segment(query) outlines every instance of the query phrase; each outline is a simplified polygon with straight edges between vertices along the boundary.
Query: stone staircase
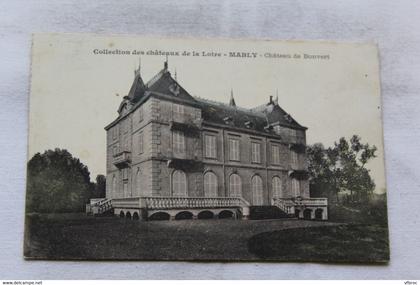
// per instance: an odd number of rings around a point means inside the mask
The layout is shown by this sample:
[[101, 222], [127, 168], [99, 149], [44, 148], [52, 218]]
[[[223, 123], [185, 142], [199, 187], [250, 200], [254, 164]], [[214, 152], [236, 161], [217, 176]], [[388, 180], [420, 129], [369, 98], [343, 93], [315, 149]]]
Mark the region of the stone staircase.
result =
[[86, 214], [91, 215], [104, 215], [110, 212], [113, 208], [111, 199], [104, 198], [100, 198], [98, 199], [91, 199], [90, 203], [86, 205]]
[[251, 206], [250, 209], [250, 219], [254, 220], [269, 219], [276, 219], [289, 218], [294, 217], [294, 215], [286, 213], [285, 211], [276, 206]]

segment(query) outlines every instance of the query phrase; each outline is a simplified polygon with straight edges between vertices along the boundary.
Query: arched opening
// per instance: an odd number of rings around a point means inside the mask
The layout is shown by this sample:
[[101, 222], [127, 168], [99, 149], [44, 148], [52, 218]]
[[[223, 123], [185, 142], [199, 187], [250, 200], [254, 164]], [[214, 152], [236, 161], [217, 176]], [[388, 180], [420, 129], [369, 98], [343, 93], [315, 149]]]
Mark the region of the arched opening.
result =
[[281, 179], [277, 176], [276, 176], [272, 178], [272, 194], [273, 198], [278, 198], [282, 197], [282, 186]]
[[193, 214], [190, 212], [186, 211], [182, 211], [177, 214], [176, 213], [175, 220], [182, 220], [191, 219], [193, 218]]
[[124, 212], [122, 211], [120, 211], [120, 215], [119, 213], [120, 218], [124, 218], [125, 216]]
[[210, 211], [203, 211], [199, 213], [197, 217], [199, 219], [212, 219], [214, 218], [214, 214]]
[[293, 195], [296, 197], [300, 196], [300, 184], [299, 180], [298, 180], [294, 178], [293, 178], [291, 182], [291, 186]]
[[137, 170], [136, 177], [135, 182], [136, 180], [136, 191], [137, 195], [141, 193], [142, 193], [141, 188], [141, 172], [139, 168]]
[[304, 217], [304, 219], [311, 219], [311, 214], [312, 210], [310, 209], [305, 209], [303, 213]]
[[258, 175], [254, 175], [256, 176], [253, 176], [251, 181], [252, 187], [252, 193], [253, 205], [259, 206], [263, 205], [263, 185], [262, 178]]
[[237, 174], [231, 174], [229, 178], [229, 193], [231, 197], [241, 197], [242, 195], [242, 188], [241, 179], [239, 175]]
[[152, 214], [148, 219], [148, 220], [153, 221], [166, 220], [170, 220], [170, 215], [168, 213], [164, 212], [159, 212]]
[[126, 218], [129, 219], [131, 219], [131, 213], [129, 212], [126, 213]]
[[139, 220], [139, 215], [136, 211], [133, 215], [133, 220]]
[[218, 216], [219, 219], [230, 219], [234, 218], [234, 213], [232, 211], [226, 210], [224, 210], [220, 212]]
[[183, 197], [187, 196], [187, 181], [185, 172], [184, 172], [180, 170], [177, 170], [173, 172], [172, 177], [172, 192], [173, 196], [179, 197]]
[[204, 196], [207, 197], [215, 197], [219, 196], [217, 194], [218, 182], [217, 177], [213, 172], [209, 171], [204, 174]]
[[316, 209], [315, 214], [315, 219], [320, 220], [322, 220], [323, 213], [323, 209]]

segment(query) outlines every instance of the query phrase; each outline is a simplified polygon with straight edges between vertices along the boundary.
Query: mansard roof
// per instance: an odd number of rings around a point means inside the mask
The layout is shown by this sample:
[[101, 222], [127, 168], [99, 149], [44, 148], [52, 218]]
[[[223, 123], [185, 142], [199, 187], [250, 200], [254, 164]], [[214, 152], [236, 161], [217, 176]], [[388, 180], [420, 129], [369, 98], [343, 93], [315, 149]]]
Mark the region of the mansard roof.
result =
[[269, 103], [261, 105], [251, 109], [251, 110], [255, 112], [259, 112], [265, 114], [269, 122], [274, 125], [278, 124], [282, 126], [293, 128], [302, 129], [307, 129], [307, 128], [299, 124], [294, 118], [278, 105], [277, 101], [273, 102], [271, 96], [270, 99]]
[[165, 99], [173, 100], [178, 102], [191, 104], [198, 107], [202, 110], [202, 114], [203, 122], [213, 124], [224, 125], [236, 128], [265, 132], [270, 130], [269, 126], [279, 125], [291, 128], [304, 130], [307, 129], [298, 123], [287, 113], [270, 97], [269, 103], [251, 109], [241, 108], [234, 103], [233, 94], [231, 94], [231, 99], [229, 104], [222, 103], [191, 96], [171, 75], [167, 67], [167, 62], [165, 62], [164, 68], [146, 83], [144, 83], [139, 70], [135, 71], [135, 77], [133, 83], [127, 96], [125, 96], [118, 110], [120, 116], [104, 129], [107, 129], [116, 123], [127, 114], [133, 111], [145, 101], [149, 97], [154, 95], [161, 96]]
[[265, 104], [256, 109], [248, 109], [225, 104], [196, 97], [196, 99], [202, 111], [202, 115], [204, 122], [219, 124], [228, 125], [238, 128], [243, 128], [265, 132], [267, 131], [267, 126], [273, 126], [278, 124], [282, 126], [298, 129], [306, 130], [306, 128], [297, 123], [293, 118], [277, 105], [273, 103]]

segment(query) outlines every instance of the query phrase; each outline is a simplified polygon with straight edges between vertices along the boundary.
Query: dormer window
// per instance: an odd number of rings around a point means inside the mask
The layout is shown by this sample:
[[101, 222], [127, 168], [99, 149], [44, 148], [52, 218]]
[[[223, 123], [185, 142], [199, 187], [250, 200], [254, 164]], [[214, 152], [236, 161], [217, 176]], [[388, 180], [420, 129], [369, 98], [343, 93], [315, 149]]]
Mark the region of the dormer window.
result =
[[267, 132], [271, 132], [273, 130], [273, 126], [269, 125], [268, 125], [264, 127], [264, 130]]
[[233, 118], [229, 116], [228, 116], [224, 118], [223, 119], [225, 123], [226, 124], [230, 124], [233, 120]]
[[289, 114], [285, 114], [287, 115], [284, 115], [285, 120], [289, 122], [289, 123], [292, 122], [292, 118]]
[[247, 121], [246, 120], [245, 125], [247, 128], [252, 128], [254, 126], [253, 122], [249, 121]]
[[178, 84], [175, 83], [169, 86], [169, 90], [173, 95], [178, 96], [180, 92], [180, 88]]

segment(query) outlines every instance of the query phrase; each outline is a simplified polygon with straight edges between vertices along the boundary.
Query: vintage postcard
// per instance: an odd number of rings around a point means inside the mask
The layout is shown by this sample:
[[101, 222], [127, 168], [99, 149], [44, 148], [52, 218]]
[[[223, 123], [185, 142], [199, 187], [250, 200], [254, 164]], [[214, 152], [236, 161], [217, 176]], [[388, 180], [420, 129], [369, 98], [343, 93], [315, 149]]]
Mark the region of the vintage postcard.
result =
[[57, 34], [38, 34], [33, 37], [31, 79], [24, 256], [29, 259], [123, 260], [259, 261], [367, 262], [386, 263], [389, 259], [388, 235], [378, 51], [376, 45], [323, 42], [193, 39], [172, 39], [144, 37]]

